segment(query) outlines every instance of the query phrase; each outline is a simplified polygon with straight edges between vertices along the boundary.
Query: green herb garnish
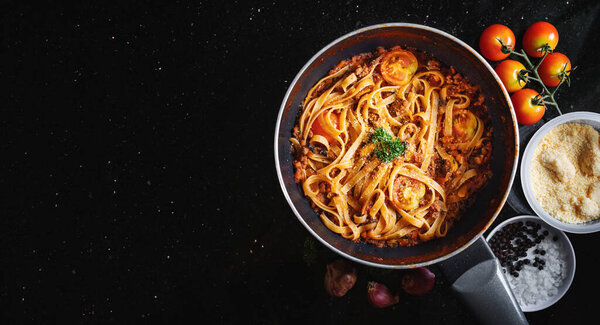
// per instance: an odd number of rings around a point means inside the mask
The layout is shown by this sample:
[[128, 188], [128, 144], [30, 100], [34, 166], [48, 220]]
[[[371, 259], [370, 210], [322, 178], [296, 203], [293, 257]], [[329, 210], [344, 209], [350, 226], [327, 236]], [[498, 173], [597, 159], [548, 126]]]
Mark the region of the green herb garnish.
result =
[[393, 136], [386, 132], [384, 128], [376, 129], [371, 138], [371, 142], [377, 145], [375, 146], [374, 152], [378, 159], [385, 163], [389, 162], [396, 158], [404, 153], [405, 149], [405, 144], [401, 142], [399, 138]]
[[381, 128], [376, 129], [373, 134], [371, 138], [371, 142], [373, 143], [384, 142], [388, 142], [392, 140], [393, 139], [391, 135], [385, 131], [384, 127], [379, 127]]

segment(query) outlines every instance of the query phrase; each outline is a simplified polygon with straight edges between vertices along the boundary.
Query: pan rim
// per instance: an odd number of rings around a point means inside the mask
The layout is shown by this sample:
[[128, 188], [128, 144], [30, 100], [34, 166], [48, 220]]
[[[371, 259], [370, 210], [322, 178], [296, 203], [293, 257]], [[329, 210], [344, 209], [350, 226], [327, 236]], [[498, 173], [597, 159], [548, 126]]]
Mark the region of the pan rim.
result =
[[[318, 240], [324, 245], [338, 254], [350, 260], [364, 265], [381, 268], [392, 269], [403, 269], [431, 265], [455, 256], [471, 245], [482, 236], [485, 231], [492, 225], [500, 211], [504, 207], [515, 177], [518, 163], [519, 151], [519, 135], [516, 117], [512, 103], [508, 94], [500, 79], [491, 66], [483, 57], [467, 44], [456, 37], [439, 29], [419, 24], [394, 22], [373, 25], [361, 28], [341, 36], [331, 42], [325, 46], [308, 60], [300, 70], [290, 84], [283, 99], [277, 118], [274, 137], [274, 156], [276, 171], [280, 186], [288, 204], [302, 225]], [[282, 117], [287, 102], [293, 89], [297, 82], [310, 65], [314, 63], [321, 55], [331, 48], [347, 38], [372, 30], [389, 28], [391, 27], [405, 27], [425, 30], [445, 37], [458, 44], [470, 52], [483, 64], [496, 80], [501, 89], [509, 108], [515, 135], [515, 153], [509, 179], [508, 185], [496, 210], [488, 222], [479, 233], [474, 236], [462, 246], [446, 254], [430, 260], [412, 264], [386, 264], [374, 262], [362, 259], [342, 251], [332, 245], [320, 236], [308, 225], [294, 205], [285, 186], [280, 165], [278, 143]]]

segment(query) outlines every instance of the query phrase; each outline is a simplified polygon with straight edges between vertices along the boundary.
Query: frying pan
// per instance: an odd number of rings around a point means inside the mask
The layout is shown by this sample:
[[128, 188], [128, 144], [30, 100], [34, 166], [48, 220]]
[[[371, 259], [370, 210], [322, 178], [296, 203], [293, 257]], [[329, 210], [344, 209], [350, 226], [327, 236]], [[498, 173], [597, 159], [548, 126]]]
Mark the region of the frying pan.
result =
[[[509, 96], [491, 66], [473, 49], [455, 37], [437, 29], [422, 25], [402, 23], [390, 23], [366, 27], [340, 37], [323, 48], [308, 61], [293, 80], [283, 100], [277, 120], [275, 132], [275, 162], [277, 174], [285, 197], [297, 218], [320, 242], [337, 253], [353, 261], [375, 267], [401, 269], [438, 263], [454, 289], [480, 320], [487, 323], [527, 323], [500, 270], [499, 264], [482, 236], [485, 230], [492, 224], [506, 200], [515, 175], [518, 158], [518, 127]], [[372, 52], [379, 46], [389, 48], [396, 45], [412, 47], [432, 55], [447, 65], [452, 66], [475, 85], [479, 85], [485, 98], [493, 130], [493, 150], [490, 163], [493, 176], [477, 195], [474, 203], [449, 230], [446, 237], [439, 238], [411, 247], [378, 247], [368, 243], [350, 241], [326, 228], [311, 207], [300, 186], [294, 182], [293, 156], [291, 152], [289, 140], [303, 101], [309, 89], [340, 61], [361, 53]]]

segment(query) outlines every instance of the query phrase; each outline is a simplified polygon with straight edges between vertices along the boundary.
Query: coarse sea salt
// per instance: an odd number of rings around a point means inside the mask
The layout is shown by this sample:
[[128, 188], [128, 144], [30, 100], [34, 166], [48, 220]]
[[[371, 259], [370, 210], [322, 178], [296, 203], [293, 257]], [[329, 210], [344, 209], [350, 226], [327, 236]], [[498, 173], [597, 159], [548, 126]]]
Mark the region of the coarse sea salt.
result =
[[[547, 237], [534, 247], [529, 249], [527, 253], [527, 258], [543, 257], [545, 264], [542, 271], [531, 265], [524, 265], [518, 277], [511, 276], [505, 267], [505, 275], [516, 299], [521, 307], [539, 305], [559, 293], [559, 289], [567, 275], [567, 256], [564, 245], [561, 241], [553, 241], [551, 236], [545, 236]], [[543, 256], [534, 253], [534, 249], [543, 250], [547, 253]]]

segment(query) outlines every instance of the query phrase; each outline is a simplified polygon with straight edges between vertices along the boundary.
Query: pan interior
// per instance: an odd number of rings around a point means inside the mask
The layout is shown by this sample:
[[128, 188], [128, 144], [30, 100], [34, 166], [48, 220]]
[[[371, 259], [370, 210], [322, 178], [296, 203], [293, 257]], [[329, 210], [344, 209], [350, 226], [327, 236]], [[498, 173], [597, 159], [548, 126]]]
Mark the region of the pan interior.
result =
[[[284, 106], [276, 141], [278, 160], [283, 184], [295, 213], [313, 233], [333, 249], [358, 260], [373, 265], [401, 267], [412, 265], [427, 264], [443, 257], [466, 245], [479, 235], [492, 222], [504, 201], [503, 198], [510, 186], [516, 148], [515, 143], [516, 136], [509, 105], [501, 87], [486, 66], [468, 49], [457, 43], [451, 38], [433, 31], [412, 26], [390, 26], [379, 28], [369, 29], [331, 44], [319, 55], [311, 60], [292, 85]], [[323, 225], [318, 216], [311, 208], [309, 200], [305, 198], [299, 185], [294, 182], [293, 158], [290, 149], [289, 139], [303, 100], [310, 88], [340, 61], [360, 53], [371, 52], [379, 46], [388, 48], [397, 45], [412, 47], [432, 55], [447, 65], [452, 66], [460, 73], [469, 79], [472, 84], [479, 85], [484, 96], [493, 129], [493, 151], [491, 161], [493, 176], [477, 195], [475, 202], [450, 229], [446, 237], [436, 239], [410, 247], [378, 247], [372, 244], [352, 242], [331, 231]]]

